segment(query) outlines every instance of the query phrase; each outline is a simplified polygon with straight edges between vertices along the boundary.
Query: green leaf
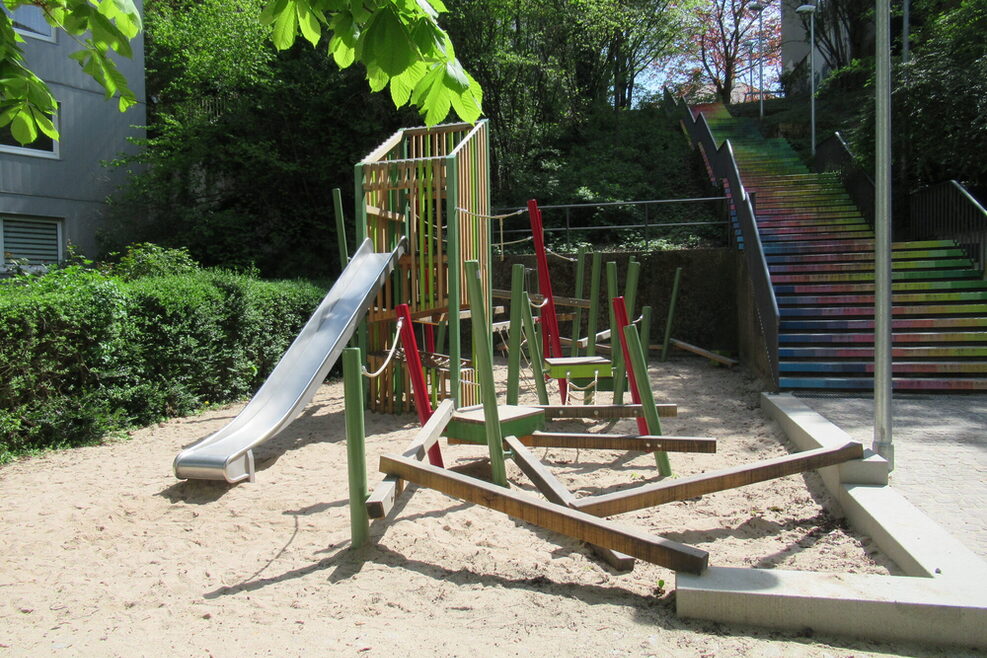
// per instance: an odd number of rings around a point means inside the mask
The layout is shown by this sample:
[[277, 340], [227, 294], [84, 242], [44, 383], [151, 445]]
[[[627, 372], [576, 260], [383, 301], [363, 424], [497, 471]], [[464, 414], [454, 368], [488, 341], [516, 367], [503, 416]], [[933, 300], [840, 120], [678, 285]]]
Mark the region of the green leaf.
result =
[[344, 69], [349, 67], [354, 62], [356, 53], [355, 49], [346, 44], [343, 38], [337, 34], [332, 37], [329, 43], [329, 51], [332, 55], [335, 62], [340, 69]]
[[373, 62], [383, 71], [391, 76], [400, 74], [417, 60], [417, 53], [404, 24], [390, 6], [377, 11], [367, 28], [364, 40], [364, 60], [368, 63]]
[[37, 128], [29, 112], [22, 109], [14, 118], [11, 124], [11, 132], [14, 138], [22, 145], [30, 144], [36, 140], [37, 136]]
[[426, 74], [426, 66], [421, 62], [416, 62], [404, 72], [398, 76], [391, 77], [389, 86], [391, 97], [395, 107], [401, 107], [409, 102], [411, 94], [418, 82]]
[[285, 10], [280, 13], [274, 21], [273, 38], [275, 47], [279, 50], [285, 50], [291, 47], [295, 40], [297, 32], [297, 13], [295, 9], [295, 4], [292, 0], [288, 0], [286, 4]]
[[458, 61], [459, 60], [453, 60], [445, 64], [446, 85], [451, 89], [461, 93], [469, 87], [470, 83], [466, 76], [466, 73]]
[[60, 135], [49, 117], [36, 109], [32, 108], [31, 111], [33, 118], [37, 126], [44, 134], [52, 139], [57, 141]]
[[377, 92], [383, 89], [388, 84], [390, 77], [385, 72], [375, 65], [369, 64], [371, 65], [367, 65], [367, 76], [371, 90]]
[[310, 42], [313, 46], [317, 45], [321, 37], [321, 26], [317, 17], [306, 0], [296, 0], [295, 5], [297, 12], [298, 23], [300, 27], [303, 37]]

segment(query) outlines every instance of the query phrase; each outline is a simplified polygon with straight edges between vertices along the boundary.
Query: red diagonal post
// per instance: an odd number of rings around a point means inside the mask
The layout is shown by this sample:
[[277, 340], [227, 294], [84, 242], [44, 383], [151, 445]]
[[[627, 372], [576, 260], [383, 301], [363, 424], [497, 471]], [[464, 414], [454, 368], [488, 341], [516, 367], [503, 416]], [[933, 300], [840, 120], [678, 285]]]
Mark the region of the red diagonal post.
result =
[[[425, 381], [419, 352], [408, 305], [402, 303], [395, 308], [398, 319], [402, 320], [401, 338], [404, 349], [406, 362], [412, 385], [416, 409], [420, 423], [424, 426], [433, 413]], [[437, 442], [428, 450], [429, 463], [435, 466], [444, 467], [439, 446]]]
[[[545, 356], [557, 358], [562, 356], [561, 343], [557, 317], [549, 274], [545, 244], [542, 217], [536, 199], [528, 200], [528, 207], [533, 236], [538, 273], [539, 291], [546, 301], [541, 313], [543, 340], [543, 352]], [[562, 404], [566, 404], [567, 398], [567, 382], [565, 378], [559, 378], [559, 385]]]
[[[630, 324], [628, 318], [624, 298], [619, 296], [612, 299], [616, 325], [614, 329], [618, 332], [630, 387], [633, 404], [641, 404], [641, 397], [635, 377], [626, 339], [622, 329]], [[641, 434], [650, 434], [646, 419], [641, 415], [637, 419], [638, 429]]]

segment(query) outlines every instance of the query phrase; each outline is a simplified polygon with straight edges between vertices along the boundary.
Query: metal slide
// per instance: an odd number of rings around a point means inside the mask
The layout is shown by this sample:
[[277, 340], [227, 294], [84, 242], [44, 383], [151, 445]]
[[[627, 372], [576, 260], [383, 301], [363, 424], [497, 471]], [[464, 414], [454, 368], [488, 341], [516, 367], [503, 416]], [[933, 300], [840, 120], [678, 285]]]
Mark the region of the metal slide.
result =
[[174, 471], [177, 478], [223, 480], [232, 483], [254, 478], [253, 448], [275, 436], [295, 419], [308, 404], [351, 338], [376, 294], [404, 251], [404, 240], [392, 253], [374, 253], [371, 241], [367, 238], [356, 252], [338, 279], [265, 382], [238, 416], [221, 430], [179, 453], [174, 460]]

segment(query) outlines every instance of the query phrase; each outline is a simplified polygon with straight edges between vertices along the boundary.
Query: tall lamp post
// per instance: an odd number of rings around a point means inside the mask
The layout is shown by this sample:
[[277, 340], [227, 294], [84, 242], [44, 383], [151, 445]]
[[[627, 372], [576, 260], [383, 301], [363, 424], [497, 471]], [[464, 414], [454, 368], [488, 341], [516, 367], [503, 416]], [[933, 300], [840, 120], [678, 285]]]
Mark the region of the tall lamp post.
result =
[[796, 12], [803, 15], [808, 13], [810, 24], [809, 59], [810, 102], [810, 150], [811, 156], [815, 157], [816, 147], [816, 137], [815, 130], [816, 126], [815, 113], [815, 76], [814, 53], [815, 49], [814, 30], [814, 17], [816, 10], [816, 6], [812, 4], [805, 4], [797, 7]]
[[762, 121], [764, 117], [764, 105], [763, 62], [764, 58], [763, 35], [763, 12], [766, 6], [758, 2], [754, 2], [749, 5], [749, 9], [757, 14], [758, 18], [758, 39], [759, 61], [759, 96], [760, 100], [759, 111], [759, 116]]

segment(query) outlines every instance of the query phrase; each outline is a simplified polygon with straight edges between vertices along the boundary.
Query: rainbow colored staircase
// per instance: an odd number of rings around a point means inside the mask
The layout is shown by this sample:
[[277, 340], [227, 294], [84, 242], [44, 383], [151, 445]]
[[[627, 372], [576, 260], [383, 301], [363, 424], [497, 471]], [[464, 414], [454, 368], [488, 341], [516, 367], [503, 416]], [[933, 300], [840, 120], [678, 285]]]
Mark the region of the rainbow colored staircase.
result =
[[[781, 389], [873, 389], [874, 247], [872, 231], [834, 173], [812, 174], [784, 139], [763, 138], [753, 120], [732, 117], [722, 104], [693, 106], [693, 113], [703, 113], [717, 146], [729, 138], [743, 186], [752, 196], [758, 234], [778, 308], [777, 353], [778, 384]], [[893, 243], [893, 383], [895, 390], [987, 390], [987, 282], [961, 248], [951, 240]], [[744, 247], [738, 226], [738, 246]]]

